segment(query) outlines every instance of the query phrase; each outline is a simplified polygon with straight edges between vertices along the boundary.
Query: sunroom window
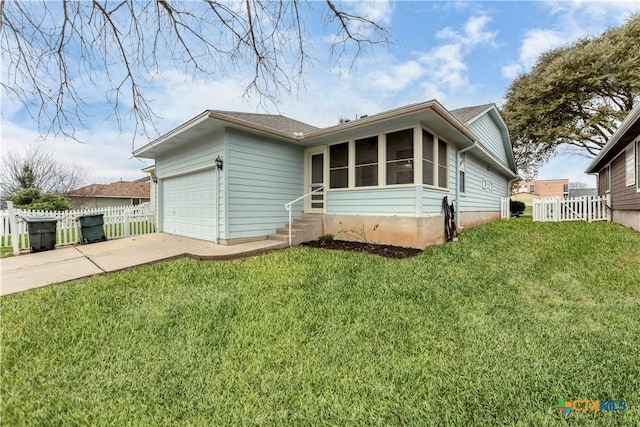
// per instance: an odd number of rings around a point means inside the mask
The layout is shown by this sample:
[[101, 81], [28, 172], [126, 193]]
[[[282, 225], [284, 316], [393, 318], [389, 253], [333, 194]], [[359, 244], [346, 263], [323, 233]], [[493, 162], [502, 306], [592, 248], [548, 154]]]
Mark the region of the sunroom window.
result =
[[461, 153], [463, 154], [460, 154], [459, 177], [459, 191], [463, 193], [466, 191], [466, 153]]
[[639, 139], [636, 143], [636, 173], [637, 189], [639, 193], [640, 191], [640, 141]]
[[403, 184], [409, 184], [414, 182], [413, 132], [413, 128], [401, 131], [386, 134], [386, 185]]
[[434, 152], [434, 136], [430, 133], [424, 130], [422, 132], [423, 158], [423, 184], [428, 185], [434, 185], [434, 163], [435, 159]]
[[438, 187], [448, 188], [448, 170], [447, 147], [447, 143], [441, 140], [438, 140]]
[[355, 187], [368, 186], [378, 186], [378, 137], [376, 136], [358, 140], [355, 141]]
[[329, 146], [329, 159], [330, 157], [329, 165], [330, 169], [329, 176], [329, 184], [330, 188], [348, 188], [348, 143], [344, 143], [337, 144]]

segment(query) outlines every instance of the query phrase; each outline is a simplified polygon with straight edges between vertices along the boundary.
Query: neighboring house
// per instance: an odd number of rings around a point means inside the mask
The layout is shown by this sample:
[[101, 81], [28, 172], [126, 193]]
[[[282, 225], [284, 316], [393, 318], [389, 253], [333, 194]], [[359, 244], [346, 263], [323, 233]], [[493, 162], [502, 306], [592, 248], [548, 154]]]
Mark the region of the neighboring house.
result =
[[150, 184], [148, 180], [145, 182], [138, 182], [120, 181], [109, 184], [93, 184], [73, 190], [66, 195], [70, 200], [71, 208], [78, 209], [95, 208], [136, 205], [150, 201]]
[[597, 188], [570, 188], [568, 198], [586, 197], [598, 196]]
[[555, 179], [551, 180], [528, 180], [518, 181], [514, 187], [511, 197], [514, 200], [520, 201], [528, 205], [532, 205], [533, 200], [539, 198], [551, 198], [555, 197], [566, 198], [569, 196], [569, 179]]
[[134, 156], [155, 159], [155, 166], [146, 169], [153, 177], [159, 229], [164, 232], [229, 244], [272, 236], [289, 221], [284, 205], [314, 190], [318, 191], [293, 205], [293, 218], [312, 216], [321, 225], [314, 234], [331, 234], [340, 239], [365, 239], [371, 242], [401, 245], [418, 248], [444, 241], [443, 197], [454, 198], [459, 216], [456, 221], [465, 229], [499, 218], [501, 198], [508, 196], [509, 182], [517, 177], [508, 130], [495, 105], [491, 104], [449, 111], [435, 100], [400, 108], [321, 129], [283, 116], [208, 110], [134, 152]]
[[612, 220], [623, 225], [640, 231], [640, 103], [630, 111], [619, 127], [589, 166], [585, 172], [598, 175], [598, 195], [610, 194], [610, 200], [612, 211]]

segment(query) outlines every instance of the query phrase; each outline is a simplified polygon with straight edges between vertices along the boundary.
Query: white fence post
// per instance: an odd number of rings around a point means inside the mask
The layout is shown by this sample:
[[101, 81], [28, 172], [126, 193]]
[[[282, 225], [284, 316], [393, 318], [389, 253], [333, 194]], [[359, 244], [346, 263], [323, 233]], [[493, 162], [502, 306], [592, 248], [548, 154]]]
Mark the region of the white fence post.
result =
[[13, 207], [13, 202], [9, 201], [8, 200], [7, 204], [9, 220], [9, 224], [11, 232], [11, 238], [13, 250], [13, 255], [18, 257], [19, 253], [19, 244], [20, 234], [19, 232], [15, 214]]
[[76, 220], [78, 216], [85, 215], [104, 214], [105, 233], [108, 239], [156, 232], [155, 222], [152, 208], [147, 203], [136, 206], [114, 207], [81, 210], [48, 212], [14, 210], [12, 203], [10, 210], [0, 211], [0, 236], [6, 246], [10, 237], [15, 252], [19, 253], [20, 248], [28, 247], [26, 222], [21, 218], [37, 215], [53, 216], [57, 217], [56, 232], [56, 245], [73, 244], [79, 242], [79, 229]]
[[550, 198], [533, 200], [533, 221], [574, 221], [579, 220], [591, 222], [611, 219], [610, 211], [608, 207], [610, 196], [586, 196], [570, 199]]

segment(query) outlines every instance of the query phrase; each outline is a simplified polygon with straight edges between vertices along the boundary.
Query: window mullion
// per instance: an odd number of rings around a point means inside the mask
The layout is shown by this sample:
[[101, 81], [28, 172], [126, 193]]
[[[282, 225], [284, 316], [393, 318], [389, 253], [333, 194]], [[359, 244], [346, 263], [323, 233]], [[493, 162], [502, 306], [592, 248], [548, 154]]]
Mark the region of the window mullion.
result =
[[421, 126], [415, 126], [414, 129], [413, 145], [414, 151], [414, 184], [422, 184], [423, 178], [423, 155], [422, 130]]

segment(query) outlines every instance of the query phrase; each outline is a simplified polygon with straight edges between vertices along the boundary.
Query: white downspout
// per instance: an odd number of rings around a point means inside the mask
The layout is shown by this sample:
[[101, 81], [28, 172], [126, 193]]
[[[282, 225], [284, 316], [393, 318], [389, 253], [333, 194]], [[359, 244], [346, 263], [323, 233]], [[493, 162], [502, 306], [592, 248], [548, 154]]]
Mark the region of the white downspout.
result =
[[219, 181], [220, 169], [217, 167], [215, 167], [216, 171], [215, 176], [214, 190], [215, 206], [215, 226], [216, 232], [215, 239], [215, 243], [219, 245], [219, 233], [220, 220], [219, 203]]
[[[472, 149], [477, 147], [477, 141], [474, 141], [472, 145], [466, 148], [457, 151], [456, 156], [456, 180], [455, 201], [456, 205], [455, 209], [458, 216], [457, 227], [458, 228], [463, 230], [465, 228], [461, 226], [461, 215], [459, 206], [460, 184], [460, 162], [461, 154]], [[465, 165], [465, 179], [466, 177], [466, 163]]]

